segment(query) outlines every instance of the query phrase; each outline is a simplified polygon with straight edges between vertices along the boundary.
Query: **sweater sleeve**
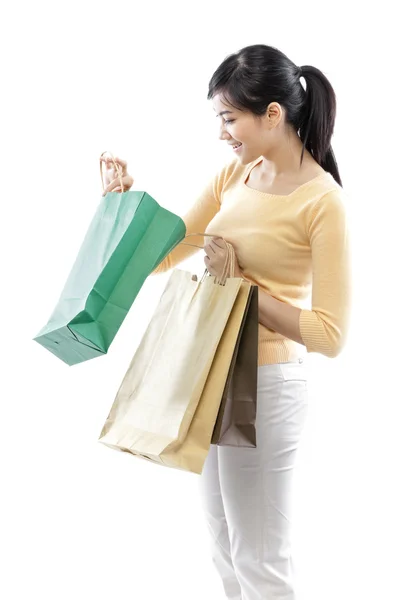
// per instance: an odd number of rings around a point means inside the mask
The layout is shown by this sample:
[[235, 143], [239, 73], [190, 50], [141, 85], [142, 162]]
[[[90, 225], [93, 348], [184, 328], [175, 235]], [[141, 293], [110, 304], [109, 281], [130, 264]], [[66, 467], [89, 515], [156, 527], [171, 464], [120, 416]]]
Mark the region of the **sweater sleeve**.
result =
[[308, 352], [317, 352], [331, 358], [337, 356], [341, 351], [345, 343], [347, 334], [351, 299], [350, 255], [348, 227], [345, 209], [341, 193], [337, 191], [332, 191], [320, 198], [312, 211], [309, 226], [309, 233], [312, 261], [312, 310], [302, 310], [300, 314], [300, 328], [301, 336]]
[[[219, 211], [221, 206], [221, 199], [222, 189], [227, 176], [228, 171], [232, 170], [232, 164], [226, 166], [210, 181], [191, 208], [185, 215], [183, 220], [186, 226], [186, 235], [197, 233], [205, 233], [207, 227], [212, 220]], [[158, 266], [152, 274], [164, 273], [174, 268], [180, 263], [187, 259], [200, 250], [196, 247], [184, 245], [182, 243], [177, 245], [174, 249]], [[197, 246], [204, 246], [204, 236], [193, 236], [183, 242]]]

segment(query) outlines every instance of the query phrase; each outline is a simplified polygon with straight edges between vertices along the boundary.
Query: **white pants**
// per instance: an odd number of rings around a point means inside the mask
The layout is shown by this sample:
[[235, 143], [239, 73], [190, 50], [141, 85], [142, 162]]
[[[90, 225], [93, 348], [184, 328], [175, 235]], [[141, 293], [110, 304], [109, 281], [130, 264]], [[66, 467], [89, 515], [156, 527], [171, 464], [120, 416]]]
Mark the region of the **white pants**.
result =
[[257, 448], [220, 447], [212, 445], [199, 481], [206, 518], [211, 535], [213, 561], [222, 580], [226, 596], [231, 600], [295, 600], [294, 567], [291, 552], [291, 510], [293, 471], [297, 449], [308, 411], [307, 379], [303, 359], [294, 362], [261, 366], [258, 370], [258, 397], [256, 427]]

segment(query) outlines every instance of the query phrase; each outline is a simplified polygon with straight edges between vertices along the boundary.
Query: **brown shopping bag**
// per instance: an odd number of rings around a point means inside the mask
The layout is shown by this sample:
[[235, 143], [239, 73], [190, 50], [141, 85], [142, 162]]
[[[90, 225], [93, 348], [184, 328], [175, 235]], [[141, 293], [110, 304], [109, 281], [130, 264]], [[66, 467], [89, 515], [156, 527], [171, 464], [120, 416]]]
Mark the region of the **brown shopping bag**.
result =
[[256, 447], [257, 380], [258, 376], [258, 332], [259, 328], [258, 307], [258, 286], [252, 286], [243, 318], [232, 360], [212, 438], [212, 444], [223, 446]]

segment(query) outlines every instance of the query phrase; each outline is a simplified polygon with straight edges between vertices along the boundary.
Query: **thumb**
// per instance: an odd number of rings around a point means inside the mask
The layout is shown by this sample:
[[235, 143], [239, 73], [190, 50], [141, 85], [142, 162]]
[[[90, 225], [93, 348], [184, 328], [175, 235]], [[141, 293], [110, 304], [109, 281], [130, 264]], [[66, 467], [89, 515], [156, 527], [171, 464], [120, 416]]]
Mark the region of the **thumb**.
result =
[[117, 178], [113, 180], [109, 183], [109, 185], [104, 189], [103, 193], [103, 197], [104, 196], [108, 193], [113, 191], [115, 187], [120, 187], [120, 180], [121, 179]]
[[134, 182], [134, 179], [129, 175], [125, 175], [127, 176], [122, 177], [122, 181], [123, 189], [121, 189], [121, 178], [119, 177], [116, 178], [110, 182], [108, 186], [104, 189], [103, 194], [104, 197], [107, 193], [114, 191], [116, 191], [117, 187], [122, 193], [125, 190], [129, 190], [132, 186]]

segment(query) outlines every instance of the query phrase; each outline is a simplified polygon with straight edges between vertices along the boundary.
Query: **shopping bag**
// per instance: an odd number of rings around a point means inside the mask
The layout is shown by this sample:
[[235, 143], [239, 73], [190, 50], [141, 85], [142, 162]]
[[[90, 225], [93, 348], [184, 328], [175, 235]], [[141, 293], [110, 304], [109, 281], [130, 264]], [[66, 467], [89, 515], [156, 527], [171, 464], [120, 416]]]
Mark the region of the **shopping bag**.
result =
[[[250, 287], [246, 290], [241, 279], [227, 279], [223, 285], [217, 283], [214, 277], [207, 277], [200, 282], [194, 281], [191, 273], [176, 269], [171, 276], [155, 313], [124, 378], [99, 438], [100, 442], [112, 448], [118, 449], [167, 466], [200, 472], [211, 443], [211, 438], [245, 308]], [[196, 442], [196, 436], [204, 426], [204, 419], [209, 421], [205, 444]], [[199, 403], [205, 393], [213, 396], [212, 406], [199, 411]], [[194, 440], [185, 441], [197, 411]], [[224, 369], [219, 368], [215, 360], [217, 349], [219, 361], [224, 363]], [[236, 330], [226, 324], [233, 319], [236, 324]]]
[[194, 280], [191, 273], [176, 269], [170, 277], [164, 292], [142, 340], [133, 358], [118, 392], [109, 416], [100, 437], [103, 443], [117, 443], [142, 454], [153, 454], [157, 456], [171, 444], [182, 440], [186, 434], [210, 370], [214, 357], [240, 288], [240, 280], [228, 279], [224, 285], [218, 285], [213, 277], [207, 277], [199, 282]]
[[109, 193], [101, 200], [84, 240], [56, 307], [44, 328], [33, 339], [70, 366], [105, 354], [109, 348], [145, 280], [171, 251], [185, 236], [186, 228], [182, 219], [159, 205], [146, 191], [129, 191], [121, 193]]
[[221, 446], [256, 447], [257, 382], [258, 378], [258, 334], [259, 328], [258, 305], [258, 286], [252, 286], [250, 292], [229, 371], [218, 414], [212, 438], [212, 444]]

